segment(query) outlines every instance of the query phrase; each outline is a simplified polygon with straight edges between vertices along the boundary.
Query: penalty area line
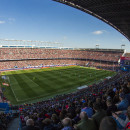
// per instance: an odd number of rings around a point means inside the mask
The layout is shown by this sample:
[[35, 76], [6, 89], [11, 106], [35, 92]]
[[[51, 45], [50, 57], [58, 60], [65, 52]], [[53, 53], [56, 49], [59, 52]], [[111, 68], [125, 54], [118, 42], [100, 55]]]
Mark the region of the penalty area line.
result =
[[13, 89], [12, 89], [10, 80], [8, 76], [7, 75], [10, 86], [11, 90], [12, 91], [15, 98], [18, 103], [20, 101], [17, 97]]

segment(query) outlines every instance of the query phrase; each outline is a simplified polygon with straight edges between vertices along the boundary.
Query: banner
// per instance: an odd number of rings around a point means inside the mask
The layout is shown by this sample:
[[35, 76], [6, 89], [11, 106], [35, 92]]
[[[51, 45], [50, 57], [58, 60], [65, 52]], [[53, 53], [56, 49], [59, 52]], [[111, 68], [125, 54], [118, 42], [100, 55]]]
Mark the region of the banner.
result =
[[5, 86], [9, 86], [9, 84], [7, 83], [1, 83]]

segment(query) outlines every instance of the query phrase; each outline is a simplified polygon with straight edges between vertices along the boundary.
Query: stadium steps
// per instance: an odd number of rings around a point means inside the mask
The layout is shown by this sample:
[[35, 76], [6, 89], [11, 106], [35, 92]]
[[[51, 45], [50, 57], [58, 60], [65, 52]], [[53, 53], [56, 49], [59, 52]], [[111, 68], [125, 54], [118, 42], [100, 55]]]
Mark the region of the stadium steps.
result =
[[19, 118], [14, 118], [10, 123], [7, 129], [8, 130], [19, 130]]

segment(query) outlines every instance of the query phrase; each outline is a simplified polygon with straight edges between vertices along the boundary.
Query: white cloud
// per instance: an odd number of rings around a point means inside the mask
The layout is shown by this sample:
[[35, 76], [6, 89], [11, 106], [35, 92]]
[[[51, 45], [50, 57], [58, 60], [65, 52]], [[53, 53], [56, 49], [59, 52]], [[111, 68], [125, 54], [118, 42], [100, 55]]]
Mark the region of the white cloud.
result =
[[93, 34], [98, 35], [103, 34], [103, 31], [101, 30], [96, 30], [98, 31], [94, 31]]
[[0, 24], [4, 24], [6, 22], [4, 21], [0, 21]]

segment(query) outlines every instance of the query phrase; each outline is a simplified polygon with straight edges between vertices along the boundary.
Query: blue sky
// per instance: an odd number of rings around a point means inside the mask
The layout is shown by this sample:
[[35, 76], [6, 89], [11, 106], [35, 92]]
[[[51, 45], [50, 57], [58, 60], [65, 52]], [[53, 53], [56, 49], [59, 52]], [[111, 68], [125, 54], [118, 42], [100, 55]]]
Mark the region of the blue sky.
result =
[[113, 28], [100, 20], [88, 14], [74, 8], [65, 5], [60, 3], [55, 2], [51, 0], [1, 0], [0, 3], [0, 39], [6, 39], [29, 40], [36, 40], [43, 41], [58, 42], [63, 43], [64, 48], [65, 47], [76, 47], [95, 48], [95, 45], [98, 44], [100, 45], [100, 48], [115, 48], [119, 49], [121, 48], [121, 44], [125, 44], [127, 46], [124, 48], [128, 50], [126, 51], [130, 51], [130, 42], [121, 34]]

